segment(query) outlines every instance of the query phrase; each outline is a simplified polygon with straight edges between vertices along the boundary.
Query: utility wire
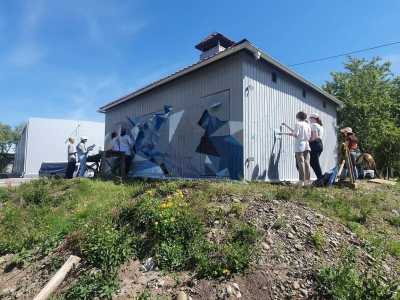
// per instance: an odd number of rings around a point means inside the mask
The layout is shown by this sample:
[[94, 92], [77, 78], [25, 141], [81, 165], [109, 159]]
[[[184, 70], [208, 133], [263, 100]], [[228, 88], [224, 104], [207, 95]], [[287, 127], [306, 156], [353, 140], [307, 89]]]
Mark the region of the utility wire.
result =
[[368, 51], [376, 49], [390, 46], [398, 44], [400, 44], [400, 41], [396, 41], [398, 42], [393, 42], [379, 45], [371, 47], [353, 51], [336, 55], [321, 58], [305, 61], [289, 65], [289, 67], [297, 66], [307, 64], [323, 61], [331, 59], [349, 55], [362, 52]]

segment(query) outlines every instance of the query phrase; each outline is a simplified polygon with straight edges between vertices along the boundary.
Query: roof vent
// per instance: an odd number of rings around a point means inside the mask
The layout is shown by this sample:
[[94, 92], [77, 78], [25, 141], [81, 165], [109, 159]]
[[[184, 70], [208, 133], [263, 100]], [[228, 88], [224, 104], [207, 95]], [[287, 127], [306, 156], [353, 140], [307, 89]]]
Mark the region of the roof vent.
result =
[[236, 43], [223, 35], [219, 33], [213, 33], [208, 36], [205, 39], [194, 47], [202, 52], [200, 55], [200, 60], [204, 60], [213, 56], [217, 54], [234, 45]]

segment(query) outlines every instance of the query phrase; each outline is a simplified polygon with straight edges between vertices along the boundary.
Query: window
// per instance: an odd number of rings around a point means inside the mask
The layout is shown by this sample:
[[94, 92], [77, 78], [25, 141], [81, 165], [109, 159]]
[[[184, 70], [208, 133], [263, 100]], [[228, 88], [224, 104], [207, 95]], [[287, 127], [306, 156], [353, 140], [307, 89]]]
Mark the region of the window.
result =
[[302, 90], [302, 94], [303, 98], [306, 98], [306, 91], [304, 87]]
[[277, 80], [277, 74], [274, 72], [271, 73], [272, 82], [275, 82], [276, 84]]

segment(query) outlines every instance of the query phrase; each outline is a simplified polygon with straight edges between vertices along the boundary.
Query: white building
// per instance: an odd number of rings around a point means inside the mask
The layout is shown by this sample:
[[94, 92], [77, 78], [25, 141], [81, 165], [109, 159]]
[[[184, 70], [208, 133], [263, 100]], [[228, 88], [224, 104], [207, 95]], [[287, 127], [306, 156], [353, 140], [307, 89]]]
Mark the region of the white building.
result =
[[74, 137], [77, 144], [81, 136], [88, 136], [88, 145], [96, 144], [93, 154], [104, 148], [104, 123], [98, 122], [71, 120], [54, 119], [30, 118], [26, 124], [22, 132], [21, 138], [16, 148], [15, 159], [13, 173], [19, 176], [28, 177], [33, 177], [37, 176], [42, 163], [47, 162], [67, 162], [67, 141], [68, 137]]

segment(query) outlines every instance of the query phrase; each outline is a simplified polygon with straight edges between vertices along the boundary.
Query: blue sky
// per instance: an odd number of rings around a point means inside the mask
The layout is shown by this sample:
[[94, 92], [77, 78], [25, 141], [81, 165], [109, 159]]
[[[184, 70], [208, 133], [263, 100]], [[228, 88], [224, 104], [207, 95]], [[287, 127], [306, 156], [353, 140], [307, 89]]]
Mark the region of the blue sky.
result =
[[[66, 1], [38, 0], [2, 0], [0, 4], [0, 122], [16, 125], [31, 117], [42, 117], [103, 120], [104, 116], [95, 111], [102, 105], [112, 100], [197, 60], [199, 54], [193, 46], [211, 32], [218, 31], [235, 40], [246, 38], [283, 63], [288, 64], [400, 40], [400, 1], [396, 0], [338, 0], [334, 1], [312, 0], [250, 1], [186, 1], [70, 0]], [[341, 70], [344, 57], [334, 60], [296, 67], [295, 70], [311, 81], [321, 84], [330, 78], [329, 72]], [[369, 58], [376, 55], [393, 62], [393, 71], [400, 75], [400, 45], [364, 53], [357, 55]]]

